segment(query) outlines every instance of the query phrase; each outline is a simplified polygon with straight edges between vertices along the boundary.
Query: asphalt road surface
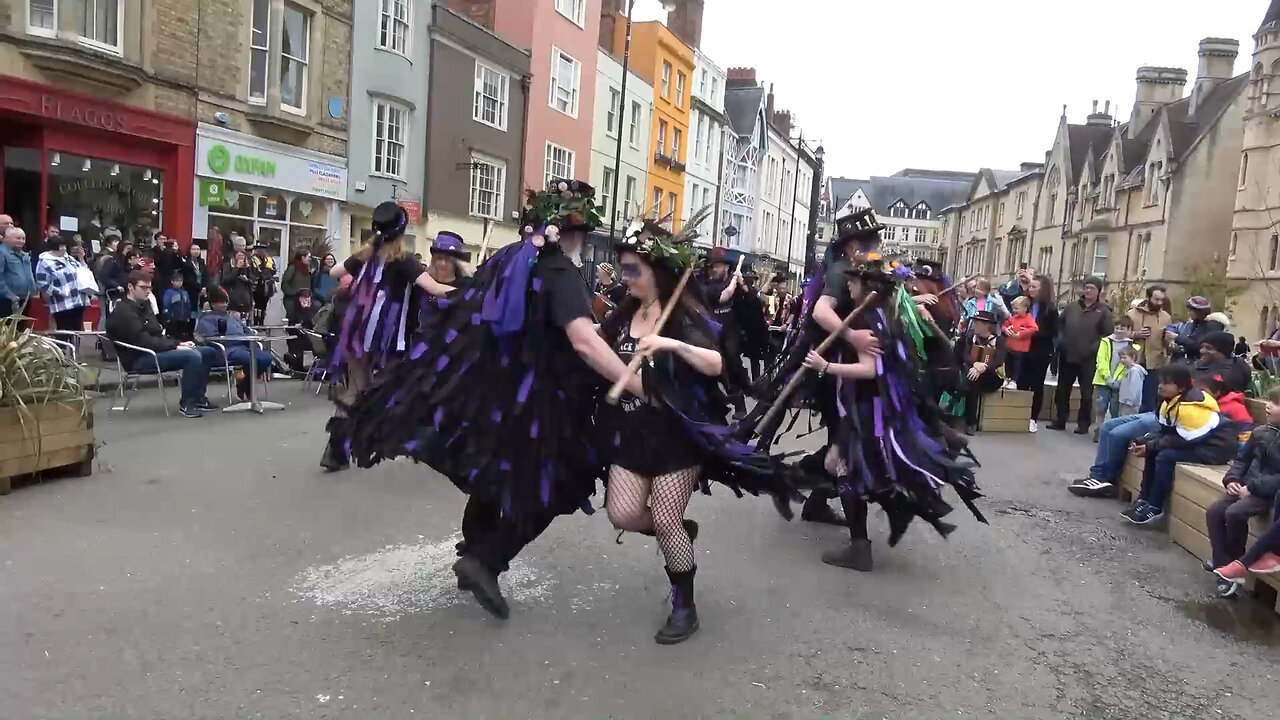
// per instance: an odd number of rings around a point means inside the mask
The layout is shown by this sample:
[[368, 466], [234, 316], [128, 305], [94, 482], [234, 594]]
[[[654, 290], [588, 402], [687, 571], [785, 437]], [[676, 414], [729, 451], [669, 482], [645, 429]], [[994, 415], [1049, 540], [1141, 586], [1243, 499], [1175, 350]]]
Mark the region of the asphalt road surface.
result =
[[944, 541], [919, 524], [896, 549], [885, 548], [886, 521], [873, 516], [877, 570], [868, 576], [824, 566], [818, 556], [845, 538], [839, 529], [780, 520], [766, 500], [696, 496], [689, 515], [702, 523], [697, 594], [702, 632], [681, 646], [659, 647], [651, 637], [665, 617], [667, 588], [654, 541], [628, 534], [620, 546], [603, 514], [560, 519], [503, 580], [514, 610], [509, 622], [495, 621], [455, 588], [450, 566], [463, 497], [424, 467], [403, 463], [327, 476], [316, 468], [328, 406], [288, 382], [271, 391], [291, 406], [282, 413], [164, 420], [155, 398], [144, 395], [126, 415], [99, 413], [100, 461], [92, 478], [54, 480], [0, 497], [0, 719], [179, 718], [641, 718], [1271, 718], [1280, 702], [1277, 619], [1268, 606], [1249, 600], [1227, 603], [1213, 599], [1211, 579], [1163, 534], [1123, 523], [1116, 502], [1078, 499], [1066, 494], [1062, 475], [1087, 468], [1094, 446], [1080, 437], [1058, 433], [977, 438], [989, 527], [956, 510], [957, 532]]

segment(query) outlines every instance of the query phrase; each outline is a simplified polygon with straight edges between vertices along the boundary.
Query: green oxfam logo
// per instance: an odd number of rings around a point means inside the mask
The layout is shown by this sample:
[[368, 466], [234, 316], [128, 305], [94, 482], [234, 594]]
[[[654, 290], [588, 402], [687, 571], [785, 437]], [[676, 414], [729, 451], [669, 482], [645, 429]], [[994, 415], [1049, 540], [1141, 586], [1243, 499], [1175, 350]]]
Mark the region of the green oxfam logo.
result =
[[210, 148], [207, 156], [207, 160], [209, 167], [214, 173], [221, 174], [226, 172], [230, 169], [232, 158], [230, 151], [223, 144], [216, 144]]

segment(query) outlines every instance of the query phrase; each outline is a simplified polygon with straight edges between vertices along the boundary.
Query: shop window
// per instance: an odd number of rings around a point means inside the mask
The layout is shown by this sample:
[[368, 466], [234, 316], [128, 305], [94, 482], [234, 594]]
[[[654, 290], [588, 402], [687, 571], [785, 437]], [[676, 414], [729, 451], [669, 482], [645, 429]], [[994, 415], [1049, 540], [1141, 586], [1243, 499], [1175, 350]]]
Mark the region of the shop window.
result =
[[270, 50], [269, 35], [271, 0], [253, 0], [250, 51], [250, 81], [248, 95], [249, 103], [265, 104], [268, 81], [268, 70]]
[[89, 246], [100, 241], [108, 230], [117, 230], [123, 240], [139, 245], [146, 245], [163, 223], [163, 179], [161, 170], [60, 152], [50, 152], [48, 156], [47, 214], [45, 223], [61, 228], [64, 237], [70, 238], [77, 235]]
[[307, 96], [310, 30], [311, 16], [301, 8], [290, 3], [285, 3], [281, 34], [281, 55], [280, 78], [281, 108], [305, 116]]
[[245, 238], [249, 247], [264, 245], [267, 253], [279, 263], [287, 262], [289, 256], [303, 250], [318, 252], [317, 246], [329, 238], [328, 223], [331, 201], [310, 196], [281, 193], [229, 182], [224, 196], [226, 204], [217, 208], [209, 207], [209, 229], [217, 228], [227, 241], [224, 258], [230, 259], [230, 235], [235, 232]]
[[259, 197], [258, 202], [258, 217], [263, 219], [283, 221], [287, 219], [287, 201], [283, 195], [278, 193], [268, 192]]
[[52, 37], [56, 36], [57, 0], [28, 0], [27, 31], [31, 34]]
[[325, 227], [327, 223], [328, 206], [324, 203], [305, 197], [299, 197], [292, 200], [290, 210], [289, 221], [294, 224], [300, 224]]

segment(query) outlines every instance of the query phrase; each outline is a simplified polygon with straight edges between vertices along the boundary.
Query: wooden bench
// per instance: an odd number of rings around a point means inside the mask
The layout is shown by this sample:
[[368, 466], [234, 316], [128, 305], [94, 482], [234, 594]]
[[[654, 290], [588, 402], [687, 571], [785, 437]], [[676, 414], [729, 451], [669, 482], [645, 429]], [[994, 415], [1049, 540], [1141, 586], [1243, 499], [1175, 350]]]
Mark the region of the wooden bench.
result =
[[980, 431], [988, 432], [1029, 433], [1029, 424], [1032, 393], [1028, 391], [1002, 390], [984, 396], [979, 424]]
[[[1049, 380], [1045, 385], [1043, 390], [1044, 394], [1042, 404], [1040, 422], [1051, 422], [1055, 419], [1057, 382]], [[1080, 403], [1080, 393], [1078, 387], [1073, 386], [1072, 392], [1069, 403], [1069, 414], [1067, 420], [1069, 424], [1075, 424]]]
[[[1204, 562], [1212, 560], [1211, 546], [1207, 533], [1207, 508], [1226, 493], [1222, 481], [1227, 468], [1187, 464], [1177, 464], [1173, 492], [1167, 512], [1169, 534], [1174, 542]], [[1275, 610], [1280, 614], [1280, 577], [1272, 575], [1258, 575], [1250, 574], [1248, 586], [1252, 590], [1257, 582], [1262, 582], [1278, 592]], [[1249, 545], [1255, 542], [1259, 534], [1265, 531], [1271, 521], [1270, 517], [1251, 518], [1249, 530]]]
[[1137, 457], [1126, 450], [1125, 461], [1120, 480], [1119, 493], [1120, 499], [1126, 503], [1131, 503], [1137, 500], [1141, 486], [1145, 459]]

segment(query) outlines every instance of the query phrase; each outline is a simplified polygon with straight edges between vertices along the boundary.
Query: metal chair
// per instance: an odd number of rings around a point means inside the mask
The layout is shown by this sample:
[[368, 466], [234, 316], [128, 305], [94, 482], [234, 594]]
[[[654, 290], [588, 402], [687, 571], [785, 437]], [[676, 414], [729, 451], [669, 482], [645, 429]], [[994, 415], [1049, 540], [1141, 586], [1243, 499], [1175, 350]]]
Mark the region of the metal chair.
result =
[[[165, 388], [165, 380], [169, 377], [176, 377], [180, 376], [180, 371], [163, 371], [160, 367], [157, 353], [152, 350], [110, 339], [102, 335], [103, 340], [115, 351], [117, 371], [120, 379], [118, 385], [117, 400], [119, 404], [110, 408], [110, 411], [127, 411], [132, 398], [131, 394], [126, 391], [126, 386], [131, 380], [133, 384], [133, 392], [137, 393], [138, 381], [143, 378], [155, 377], [164, 408], [166, 417], [170, 417], [171, 413]], [[125, 369], [119, 353], [120, 348], [128, 349], [149, 358], [156, 369], [156, 373], [131, 371]]]
[[228, 350], [224, 344], [218, 342], [208, 341], [204, 344], [217, 349], [220, 352], [224, 362], [221, 368], [214, 368], [210, 369], [210, 375], [217, 373], [222, 373], [225, 378], [225, 383], [227, 398], [227, 403], [230, 404], [234, 402], [233, 393], [233, 384], [235, 373], [233, 366], [229, 362]]
[[[329, 376], [328, 367], [328, 341], [330, 336], [303, 328], [298, 329], [304, 336], [311, 341], [313, 359], [306, 372], [303, 385], [304, 392], [308, 391], [313, 383], [317, 386], [314, 394], [318, 396]], [[323, 353], [316, 351], [320, 348], [326, 349]], [[315, 378], [318, 370], [320, 376], [319, 379]]]

